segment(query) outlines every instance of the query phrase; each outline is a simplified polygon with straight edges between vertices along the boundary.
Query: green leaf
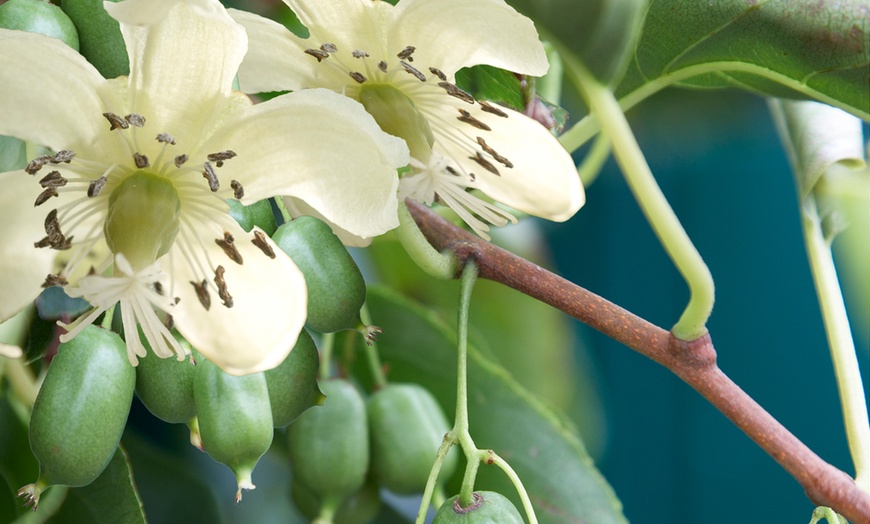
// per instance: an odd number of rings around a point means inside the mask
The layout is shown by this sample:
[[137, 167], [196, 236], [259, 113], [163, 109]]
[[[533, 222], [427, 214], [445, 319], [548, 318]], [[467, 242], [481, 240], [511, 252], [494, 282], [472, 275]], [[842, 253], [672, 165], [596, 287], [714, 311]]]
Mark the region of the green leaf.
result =
[[870, 91], [867, 87], [870, 76], [870, 32], [866, 0], [845, 0], [838, 2], [819, 2], [815, 0], [772, 0], [765, 2], [741, 0], [719, 0], [713, 3], [690, 0], [655, 0], [650, 5], [631, 65], [617, 90], [617, 97], [629, 99], [628, 106], [668, 85], [700, 87], [736, 87], [775, 96], [786, 96], [816, 99], [842, 108], [865, 119], [870, 118]]
[[[601, 524], [626, 522], [619, 503], [610, 487], [594, 466], [578, 436], [562, 423], [561, 419], [527, 392], [503, 369], [486, 358], [475, 347], [469, 346], [469, 408], [470, 430], [478, 446], [493, 449], [508, 461], [521, 478], [528, 491], [541, 523], [592, 522]], [[419, 383], [431, 391], [448, 414], [453, 414], [455, 402], [456, 332], [433, 313], [383, 288], [371, 287], [367, 302], [373, 316], [384, 330], [379, 339], [378, 347], [391, 381]], [[495, 468], [482, 466], [476, 487], [500, 492], [519, 504], [516, 493], [504, 474]]]
[[518, 111], [523, 111], [525, 102], [520, 81], [516, 75], [508, 71], [485, 65], [480, 65], [461, 69], [456, 74], [456, 85], [462, 89], [472, 94], [477, 98], [489, 101], [502, 103]]
[[[61, 0], [61, 7], [77, 27], [80, 44], [80, 53], [107, 79], [129, 74], [129, 62], [125, 44], [120, 29], [119, 23], [108, 14], [103, 6], [103, 0]], [[109, 0], [116, 3], [121, 0]]]

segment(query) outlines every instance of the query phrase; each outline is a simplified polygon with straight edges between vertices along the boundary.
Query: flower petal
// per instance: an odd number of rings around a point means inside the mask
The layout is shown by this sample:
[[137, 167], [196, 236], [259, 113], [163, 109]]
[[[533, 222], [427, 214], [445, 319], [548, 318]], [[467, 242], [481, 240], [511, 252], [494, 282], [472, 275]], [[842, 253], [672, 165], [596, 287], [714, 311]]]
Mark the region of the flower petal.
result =
[[0, 285], [0, 323], [11, 317], [35, 299], [41, 291], [41, 285], [51, 271], [57, 252], [47, 248], [39, 249], [34, 248], [34, 243], [45, 236], [44, 225], [46, 210], [32, 205], [42, 188], [28, 175], [23, 171], [0, 172], [0, 188], [0, 223], [4, 224], [0, 230]]
[[356, 247], [366, 247], [372, 243], [373, 237], [362, 238], [347, 231], [328, 221], [316, 210], [307, 205], [304, 201], [291, 197], [283, 197], [283, 200], [292, 217], [307, 216], [313, 216], [323, 221], [329, 225], [333, 232], [341, 241], [345, 246]]
[[[353, 45], [358, 49], [379, 53], [383, 50], [385, 41], [385, 30], [389, 14], [393, 8], [388, 2], [365, 0], [284, 0], [285, 4], [292, 9], [302, 23], [309, 31], [311, 40], [315, 48], [324, 43], [331, 43], [338, 46]], [[368, 50], [363, 46], [371, 46]]]
[[101, 120], [102, 104], [97, 93], [104, 80], [96, 70], [80, 55], [59, 40], [33, 33], [0, 29], [0, 85], [3, 91], [0, 97], [0, 134], [13, 136], [58, 150], [66, 148], [77, 143], [87, 143], [106, 122]]
[[179, 1], [177, 0], [129, 0], [121, 2], [104, 1], [103, 4], [106, 11], [115, 19], [122, 23], [130, 25], [150, 25], [161, 21], [172, 7]]
[[324, 89], [310, 89], [287, 94], [242, 110], [215, 135], [206, 146], [212, 150], [232, 149], [238, 155], [221, 168], [220, 175], [223, 179], [235, 179], [242, 183], [245, 195], [241, 202], [248, 204], [273, 195], [287, 195], [303, 200], [327, 220], [352, 233], [364, 237], [376, 236], [398, 225], [396, 191], [398, 184], [396, 169], [409, 163], [409, 153], [404, 141], [384, 133], [358, 102]]
[[[476, 186], [493, 200], [527, 213], [555, 221], [566, 221], [585, 203], [585, 194], [574, 163], [570, 155], [547, 129], [536, 121], [518, 112], [498, 107], [507, 117], [498, 116], [482, 110], [479, 104], [462, 106], [473, 118], [487, 125], [491, 130], [483, 130], [457, 122], [457, 111], [448, 105], [438, 106], [436, 120], [458, 126], [467, 126], [449, 131], [452, 136], [462, 130], [467, 138], [458, 142], [447, 139], [441, 130], [444, 125], [432, 127], [436, 134], [436, 150], [460, 163], [464, 170], [475, 174]], [[472, 145], [477, 146], [475, 150], [499, 172], [497, 176], [469, 157], [476, 155], [467, 149]], [[478, 138], [482, 139], [490, 149], [512, 164], [512, 168], [507, 167], [479, 145]]]
[[448, 75], [452, 75], [462, 67], [485, 64], [515, 72], [535, 76], [543, 76], [549, 67], [544, 50], [532, 21], [514, 10], [502, 0], [401, 0], [391, 14], [391, 43], [401, 47], [411, 45], [417, 48], [414, 57], [417, 62], [427, 67], [432, 66], [439, 68]]
[[[129, 81], [130, 110], [141, 114], [154, 123], [160, 132], [170, 132], [183, 143], [197, 144], [192, 136], [186, 141], [183, 133], [201, 135], [213, 126], [216, 118], [222, 116], [220, 110], [231, 92], [232, 83], [247, 48], [247, 38], [243, 28], [234, 22], [217, 1], [199, 0], [195, 1], [177, 1], [162, 18], [150, 25], [136, 25], [122, 21], [121, 28], [126, 43], [131, 66]], [[147, 3], [148, 0], [128, 0], [124, 3]]]
[[[307, 292], [304, 277], [290, 258], [267, 237], [267, 241], [276, 255], [274, 259], [268, 257], [247, 239], [251, 236], [236, 225], [227, 223], [226, 228], [237, 240], [235, 244], [244, 261], [241, 265], [230, 262], [223, 264], [227, 288], [233, 299], [233, 306], [228, 308], [220, 304], [215, 297], [208, 311], [202, 306], [191, 283], [202, 278], [195, 275], [179, 249], [174, 249], [167, 258], [174, 287], [173, 294], [180, 298], [175, 316], [175, 323], [180, 333], [204, 356], [230, 374], [242, 375], [270, 369], [281, 363], [292, 348], [307, 316]], [[226, 256], [214, 242], [205, 242], [210, 260], [226, 260]]]

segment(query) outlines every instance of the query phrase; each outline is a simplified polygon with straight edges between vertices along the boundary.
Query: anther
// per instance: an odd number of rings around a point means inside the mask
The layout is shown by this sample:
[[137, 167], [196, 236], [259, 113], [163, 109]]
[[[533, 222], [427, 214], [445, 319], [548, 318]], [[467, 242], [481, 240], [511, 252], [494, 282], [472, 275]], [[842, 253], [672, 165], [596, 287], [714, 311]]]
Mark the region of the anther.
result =
[[477, 163], [483, 167], [488, 171], [500, 177], [500, 174], [495, 166], [490, 162], [484, 158], [480, 152], [476, 152], [476, 156], [468, 157], [469, 159], [473, 160]]
[[51, 161], [53, 157], [50, 155], [42, 155], [29, 162], [25, 169], [26, 172], [31, 175], [35, 175], [42, 167]]
[[75, 153], [70, 150], [60, 150], [51, 158], [50, 162], [53, 164], [65, 163], [69, 163], [75, 157]]
[[203, 177], [208, 180], [209, 187], [212, 192], [217, 192], [219, 189], [219, 181], [216, 173], [210, 162], [205, 162], [203, 165]]
[[65, 286], [69, 283], [66, 278], [59, 274], [58, 275], [50, 274], [46, 276], [46, 278], [43, 284], [42, 283], [42, 288], [48, 288], [56, 286]]
[[171, 331], [174, 329], [175, 325], [174, 318], [171, 314], [167, 314], [164, 321], [164, 325], [167, 329], [167, 330]]
[[89, 184], [87, 192], [87, 196], [91, 198], [96, 197], [101, 191], [105, 185], [107, 181], [107, 177], [108, 176], [104, 175], [98, 179], [91, 181]]
[[446, 166], [445, 169], [445, 171], [454, 176], [460, 176], [460, 175], [454, 168], [450, 166]]
[[306, 49], [304, 52], [316, 58], [319, 63], [330, 56], [328, 53], [320, 49]]
[[186, 163], [189, 158], [189, 156], [185, 154], [183, 154], [175, 157], [174, 161], [175, 167], [179, 168], [185, 163]]
[[216, 167], [222, 167], [224, 162], [225, 161], [233, 158], [238, 155], [233, 151], [229, 150], [219, 152], [210, 154], [207, 155], [207, 159], [211, 162], [216, 162]]
[[177, 145], [173, 136], [167, 133], [161, 133], [157, 135], [156, 140], [161, 143], [173, 145]]
[[215, 243], [222, 248], [224, 252], [230, 259], [238, 264], [243, 264], [243, 259], [241, 254], [235, 246], [234, 243], [234, 237], [228, 232], [224, 232], [224, 239], [215, 239]]
[[482, 137], [476, 137], [478, 143], [484, 150], [486, 152], [491, 155], [494, 159], [508, 168], [512, 168], [515, 166], [507, 158], [503, 156], [496, 152], [493, 148], [488, 145]]
[[470, 104], [474, 104], [475, 101], [472, 95], [461, 89], [455, 85], [445, 81], [443, 81], [438, 83], [438, 86], [442, 88], [450, 95], [458, 99]]
[[468, 111], [459, 108], [460, 116], [456, 118], [463, 122], [471, 125], [476, 128], [487, 131], [491, 131], [491, 128], [486, 124], [480, 121], [471, 115]]
[[48, 237], [47, 236], [42, 239], [34, 243], [34, 247], [37, 248], [43, 248], [47, 247], [51, 245], [51, 243]]
[[[68, 239], [64, 236], [61, 230], [59, 221], [57, 217], [57, 209], [53, 209], [46, 217], [44, 224], [45, 231], [47, 235], [46, 239], [41, 240], [37, 244], [42, 244], [47, 238], [48, 245], [57, 250], [65, 250], [70, 248], [72, 237]], [[41, 245], [39, 247], [45, 247]]]
[[52, 171], [42, 178], [39, 182], [41, 187], [45, 188], [54, 187], [52, 188], [62, 187], [66, 185], [68, 181], [57, 171]]
[[230, 185], [234, 192], [234, 198], [238, 200], [242, 199], [244, 195], [244, 189], [241, 183], [236, 180], [232, 180]]
[[406, 72], [414, 76], [422, 82], [426, 81], [425, 75], [411, 65], [404, 61], [400, 61], [400, 65], [403, 67]]
[[223, 302], [223, 305], [228, 308], [233, 308], [233, 297], [229, 294], [224, 277], [225, 269], [222, 265], [218, 265], [215, 271], [214, 281], [218, 288], [218, 293], [220, 298]]
[[321, 50], [327, 53], [334, 53], [338, 51], [338, 49], [336, 45], [332, 43], [325, 43], [320, 46], [320, 50]]
[[410, 62], [414, 61], [411, 55], [415, 52], [416, 48], [413, 46], [406, 46], [402, 51], [397, 54], [397, 57], [401, 60], [407, 60]]
[[388, 69], [388, 64], [384, 61], [380, 61], [378, 64], [378, 69], [384, 73], [387, 73]]
[[157, 294], [162, 296], [164, 293], [163, 287], [161, 283], [159, 281], [155, 281], [153, 284], [154, 289]]
[[54, 187], [49, 187], [43, 191], [35, 200], [34, 207], [37, 207], [43, 204], [51, 198], [58, 196], [58, 193]]
[[509, 114], [507, 114], [496, 107], [490, 104], [485, 101], [478, 101], [483, 111], [493, 114], [500, 117], [507, 118]]
[[434, 67], [428, 67], [429, 71], [436, 76], [442, 81], [445, 82], [447, 81], [447, 77], [443, 72], [438, 69]]
[[366, 51], [360, 50], [355, 50], [352, 52], [352, 56], [359, 59], [362, 58], [366, 58], [370, 56]]
[[139, 114], [133, 113], [125, 116], [124, 119], [132, 126], [142, 128], [145, 123], [145, 118]]
[[138, 153], [134, 153], [133, 156], [134, 162], [137, 167], [141, 169], [146, 168], [150, 166], [150, 162], [147, 156]]
[[254, 237], [251, 242], [257, 247], [267, 256], [271, 259], [275, 259], [276, 256], [274, 251], [271, 247], [266, 240], [266, 235], [260, 231], [254, 231]]
[[207, 312], [210, 308], [211, 302], [210, 296], [207, 289], [207, 280], [204, 279], [201, 283], [190, 281], [194, 288], [198, 299], [201, 304]]
[[110, 112], [102, 114], [109, 122], [111, 126], [110, 131], [117, 129], [125, 129], [129, 128], [129, 124], [126, 120], [115, 114]]
[[365, 82], [367, 79], [364, 75], [359, 72], [349, 72], [350, 77], [352, 78], [357, 82], [361, 84]]

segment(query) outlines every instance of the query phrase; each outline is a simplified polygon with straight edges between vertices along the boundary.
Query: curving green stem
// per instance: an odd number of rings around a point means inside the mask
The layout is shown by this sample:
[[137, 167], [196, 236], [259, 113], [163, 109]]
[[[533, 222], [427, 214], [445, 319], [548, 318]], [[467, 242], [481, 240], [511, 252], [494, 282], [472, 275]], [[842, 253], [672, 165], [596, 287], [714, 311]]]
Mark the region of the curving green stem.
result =
[[457, 374], [457, 394], [455, 420], [453, 431], [457, 436], [468, 461], [459, 496], [460, 504], [464, 507], [470, 506], [473, 502], [473, 487], [479, 462], [477, 458], [477, 448], [474, 444], [469, 432], [468, 406], [467, 395], [467, 352], [468, 318], [472, 291], [478, 275], [478, 268], [474, 262], [468, 262], [463, 268], [461, 278], [460, 302], [458, 315]]
[[[364, 349], [369, 367], [375, 384], [375, 389], [381, 389], [386, 386], [388, 382], [385, 376], [377, 347], [377, 343], [373, 340], [368, 340], [364, 345]], [[360, 320], [367, 326], [371, 326], [372, 322], [370, 314], [365, 303], [360, 310]]]
[[690, 288], [690, 300], [682, 315], [671, 331], [678, 339], [689, 341], [698, 339], [707, 332], [705, 325], [711, 313], [714, 301], [714, 283], [709, 270], [683, 228], [657, 183], [613, 92], [595, 78], [578, 59], [569, 53], [562, 54], [569, 75], [578, 87], [599, 123], [603, 132], [612, 140], [613, 152], [636, 199], [663, 246]]
[[487, 457], [486, 461], [490, 464], [494, 464], [501, 468], [511, 481], [519, 495], [530, 524], [537, 524], [537, 519], [528, 494], [518, 475], [509, 464], [492, 450], [486, 451]]
[[410, 213], [404, 201], [400, 201], [398, 208], [399, 226], [395, 231], [404, 249], [415, 263], [428, 274], [434, 277], [445, 280], [454, 278], [456, 274], [456, 261], [453, 255], [436, 251], [422, 234]]

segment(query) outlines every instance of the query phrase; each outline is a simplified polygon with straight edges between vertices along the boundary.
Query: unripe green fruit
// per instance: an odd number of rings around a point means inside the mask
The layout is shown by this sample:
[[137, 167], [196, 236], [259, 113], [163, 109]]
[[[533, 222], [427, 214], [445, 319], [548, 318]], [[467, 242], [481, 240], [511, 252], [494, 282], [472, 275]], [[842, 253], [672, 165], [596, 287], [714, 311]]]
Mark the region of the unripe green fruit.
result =
[[308, 289], [308, 312], [307, 325], [320, 333], [329, 333], [347, 329], [354, 329], [360, 327], [359, 311], [365, 301], [366, 289], [362, 275], [349, 253], [327, 224], [315, 217], [303, 216], [281, 225], [272, 237], [276, 244], [290, 257], [303, 273]]
[[126, 346], [117, 334], [94, 326], [89, 326], [70, 341], [60, 345], [57, 353], [50, 365], [33, 407], [29, 433], [31, 447], [40, 464], [40, 476], [36, 484], [23, 488], [20, 493], [29, 495], [32, 505], [38, 503], [39, 494], [45, 487], [53, 485], [82, 486], [89, 484], [100, 475], [111, 459], [117, 447], [124, 429], [131, 405], [135, 382], [135, 370], [127, 358]]
[[161, 358], [153, 353], [145, 338], [141, 337], [143, 343], [148, 351], [145, 357], [139, 359], [139, 363], [136, 369], [136, 392], [141, 401], [151, 413], [162, 420], [172, 423], [181, 423], [186, 422], [196, 416], [196, 405], [194, 399], [194, 376], [196, 367], [187, 359], [180, 361], [173, 357]]
[[75, 50], [79, 51], [79, 38], [75, 26], [68, 16], [58, 7], [44, 0], [10, 0], [0, 6], [0, 27], [15, 30], [19, 30], [41, 34], [59, 39]]
[[229, 213], [246, 232], [249, 232], [256, 226], [263, 230], [267, 235], [271, 236], [276, 231], [277, 227], [272, 209], [268, 199], [259, 201], [250, 205], [244, 205], [234, 198], [231, 198], [226, 200], [230, 209]]
[[[371, 483], [366, 483], [357, 491], [342, 501], [331, 520], [335, 524], [370, 524], [377, 515], [382, 505], [377, 486]], [[291, 489], [291, 495], [295, 505], [305, 517], [313, 521], [319, 516], [323, 502], [322, 498], [315, 493], [308, 487], [294, 479]]]
[[[108, 14], [103, 6], [103, 0], [61, 0], [61, 7], [75, 25], [79, 35], [80, 47], [81, 54], [97, 69], [104, 78], [112, 78], [129, 74], [129, 61], [124, 40], [121, 33], [119, 23]], [[116, 2], [120, 0], [110, 0]]]
[[349, 381], [336, 379], [322, 382], [320, 386], [327, 398], [323, 406], [308, 410], [288, 427], [289, 454], [295, 480], [304, 484], [320, 497], [337, 501], [343, 500], [359, 489], [364, 483], [369, 463], [369, 443], [365, 404], [359, 392]]
[[291, 423], [306, 410], [313, 406], [322, 404], [325, 398], [317, 386], [317, 376], [319, 365], [319, 356], [315, 345], [310, 335], [303, 329], [300, 333], [296, 344], [287, 357], [279, 366], [264, 372], [266, 378], [274, 427], [282, 427]]
[[[367, 406], [371, 444], [371, 468], [375, 481], [380, 485], [400, 494], [421, 493], [424, 489], [438, 449], [450, 428], [445, 416], [433, 396], [424, 388], [416, 384], [389, 384], [368, 399]], [[449, 477], [455, 471], [457, 460], [456, 453], [449, 453], [442, 465], [440, 476]]]
[[234, 376], [225, 373], [205, 358], [200, 358], [197, 362], [194, 380], [194, 391], [199, 431], [205, 451], [214, 459], [228, 466], [235, 473], [238, 483], [236, 502], [241, 500], [241, 489], [255, 489], [250, 476], [260, 458], [270, 447], [273, 435], [272, 417], [265, 375], [261, 372], [244, 376]]
[[487, 491], [474, 492], [474, 502], [468, 508], [461, 508], [458, 503], [458, 495], [451, 498], [444, 502], [437, 512], [432, 524], [524, 524], [524, 520], [512, 502], [499, 493]]

